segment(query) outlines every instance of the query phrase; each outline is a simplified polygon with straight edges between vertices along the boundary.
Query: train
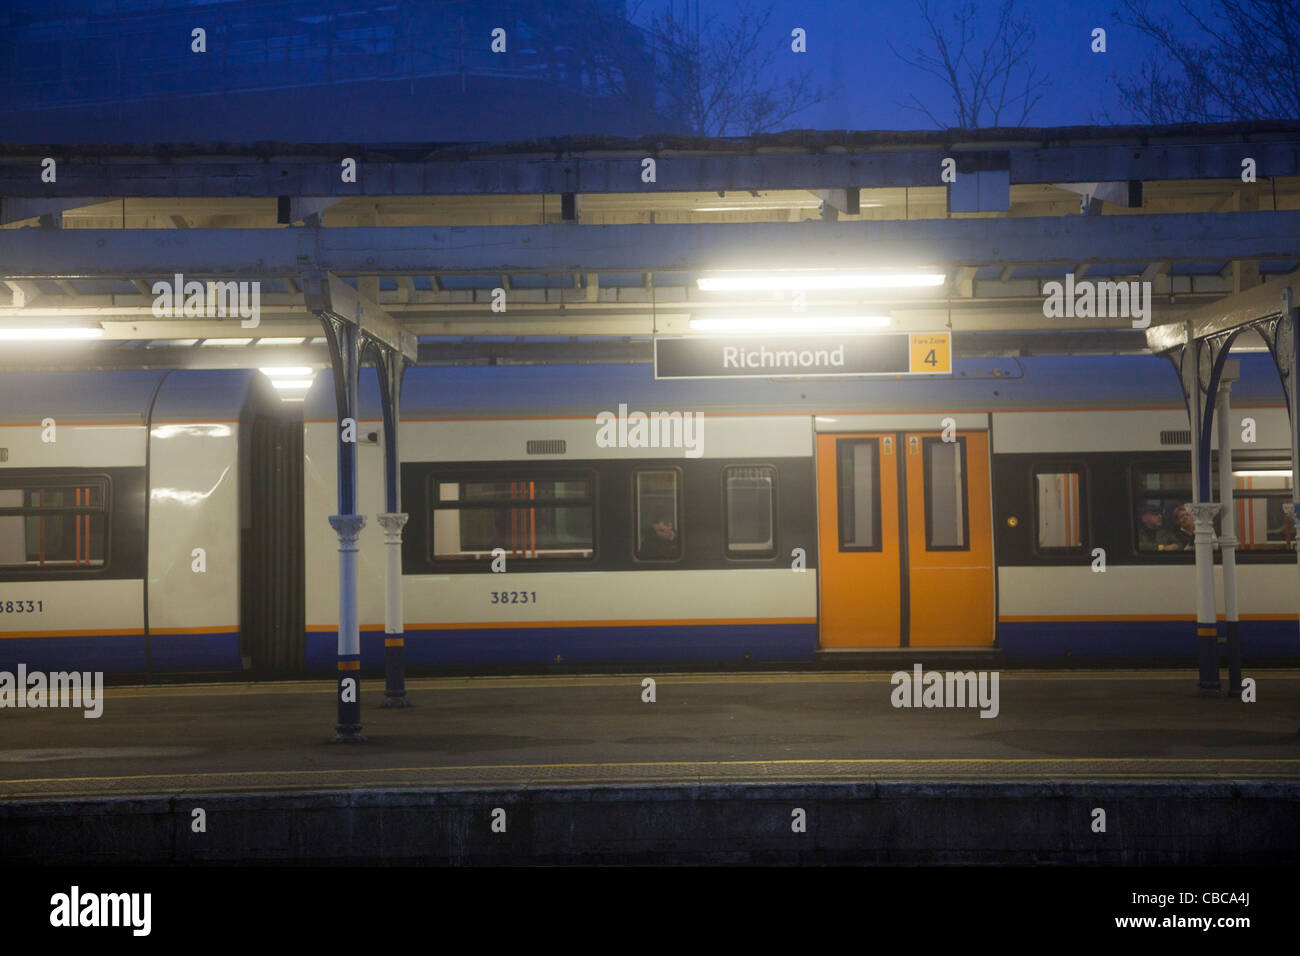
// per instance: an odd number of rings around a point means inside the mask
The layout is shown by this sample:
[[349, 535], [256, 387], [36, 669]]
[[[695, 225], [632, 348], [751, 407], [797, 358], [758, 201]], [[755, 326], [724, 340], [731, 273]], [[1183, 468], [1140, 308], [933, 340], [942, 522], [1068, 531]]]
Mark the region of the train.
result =
[[[958, 357], [951, 375], [841, 379], [658, 380], [649, 364], [418, 366], [405, 371], [398, 441], [402, 510], [409, 515], [401, 545], [406, 665], [418, 669], [649, 663], [695, 665], [868, 660], [883, 654], [963, 653], [1040, 666], [1073, 662], [1190, 662], [1195, 659], [1194, 564], [1183, 506], [1191, 498], [1190, 434], [1176, 374], [1159, 356]], [[0, 664], [138, 674], [240, 673], [269, 676], [331, 672], [336, 663], [338, 599], [336, 419], [332, 373], [320, 370], [302, 402], [287, 402], [256, 369], [6, 373], [0, 388]], [[1291, 499], [1290, 427], [1275, 367], [1267, 354], [1243, 353], [1232, 403], [1242, 654], [1249, 661], [1294, 659], [1297, 647], [1294, 531], [1281, 505]], [[381, 669], [384, 651], [384, 439], [376, 375], [363, 368], [358, 418], [359, 608], [363, 670]]]

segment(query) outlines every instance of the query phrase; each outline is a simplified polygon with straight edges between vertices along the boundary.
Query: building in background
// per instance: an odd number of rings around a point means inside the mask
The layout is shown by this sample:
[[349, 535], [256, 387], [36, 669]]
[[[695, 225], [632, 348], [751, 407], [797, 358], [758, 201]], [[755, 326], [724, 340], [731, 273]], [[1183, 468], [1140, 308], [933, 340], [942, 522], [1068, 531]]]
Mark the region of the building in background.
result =
[[[687, 124], [667, 105], [679, 100], [664, 89], [678, 74], [660, 42], [629, 21], [624, 0], [505, 0], [489, 5], [468, 0], [60, 0], [12, 0], [0, 8], [0, 141], [17, 142], [440, 142], [509, 141], [569, 135], [631, 135], [684, 132]], [[192, 52], [192, 32], [206, 30], [206, 53]], [[492, 52], [493, 30], [505, 29], [506, 52]]]

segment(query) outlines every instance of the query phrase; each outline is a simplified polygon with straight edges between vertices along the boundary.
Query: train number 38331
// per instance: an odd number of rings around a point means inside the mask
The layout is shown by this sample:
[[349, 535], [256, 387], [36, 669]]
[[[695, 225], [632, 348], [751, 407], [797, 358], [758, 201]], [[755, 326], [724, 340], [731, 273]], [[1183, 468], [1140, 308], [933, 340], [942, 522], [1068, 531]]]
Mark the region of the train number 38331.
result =
[[522, 604], [531, 603], [536, 603], [537, 599], [535, 591], [491, 591], [491, 603], [495, 604], [514, 603]]
[[37, 600], [19, 600], [6, 600], [0, 601], [0, 613], [12, 614], [31, 613], [43, 613], [43, 601]]

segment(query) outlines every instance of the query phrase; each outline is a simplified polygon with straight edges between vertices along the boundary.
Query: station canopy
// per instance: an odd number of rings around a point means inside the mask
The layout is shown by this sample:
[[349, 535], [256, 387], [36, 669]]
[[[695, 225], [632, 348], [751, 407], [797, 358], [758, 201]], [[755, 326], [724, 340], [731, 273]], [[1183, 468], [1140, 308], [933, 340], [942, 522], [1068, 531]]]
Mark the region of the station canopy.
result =
[[[0, 368], [329, 367], [321, 310], [360, 320], [364, 333], [416, 363], [649, 361], [654, 337], [692, 335], [719, 329], [801, 331], [847, 323], [902, 332], [950, 331], [955, 356], [1144, 352], [1149, 346], [1141, 318], [1095, 306], [1088, 315], [1051, 308], [1054, 282], [1068, 291], [1083, 283], [1150, 284], [1150, 324], [1181, 328], [1209, 304], [1272, 283], [1288, 284], [1300, 266], [1300, 122], [922, 132], [795, 132], [739, 139], [584, 139], [508, 144], [59, 146], [0, 145]], [[207, 305], [185, 309], [192, 282], [201, 284]], [[1236, 348], [1263, 348], [1245, 335]]]

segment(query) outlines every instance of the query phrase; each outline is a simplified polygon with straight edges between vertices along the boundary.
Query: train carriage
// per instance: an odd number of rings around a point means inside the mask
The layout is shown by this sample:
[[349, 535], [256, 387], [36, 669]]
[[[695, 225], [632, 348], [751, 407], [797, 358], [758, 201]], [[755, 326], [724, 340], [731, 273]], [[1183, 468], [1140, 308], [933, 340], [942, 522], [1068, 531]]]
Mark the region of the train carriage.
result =
[[[846, 652], [906, 648], [996, 649], [1008, 660], [1189, 658], [1192, 585], [1191, 550], [1144, 551], [1138, 537], [1139, 511], [1158, 500], [1169, 522], [1190, 493], [1189, 439], [1175, 376], [1162, 358], [1129, 356], [961, 360], [950, 378], [656, 382], [647, 366], [419, 368], [406, 373], [400, 448], [405, 529], [403, 555], [407, 661], [419, 666], [584, 661], [695, 661], [804, 660]], [[1279, 519], [1290, 489], [1287, 417], [1269, 357], [1246, 354], [1233, 408], [1255, 422], [1253, 435], [1234, 449], [1241, 540], [1239, 584], [1247, 654], [1259, 658], [1294, 654], [1292, 533]], [[335, 653], [337, 596], [332, 531], [320, 520], [308, 524], [309, 666], [327, 668]], [[685, 448], [600, 447], [599, 415], [623, 412], [703, 414], [705, 425], [698, 459]], [[307, 401], [308, 513], [327, 514], [334, 501], [334, 413], [329, 382], [319, 382]], [[382, 659], [383, 541], [378, 529], [362, 533], [360, 589], [363, 663], [377, 667]], [[359, 466], [363, 512], [382, 511], [382, 436], [370, 378]], [[647, 561], [641, 554], [654, 495], [670, 496], [680, 552]], [[506, 573], [492, 573], [491, 547], [504, 550]]]
[[[404, 381], [400, 448], [406, 659], [413, 666], [530, 666], [553, 663], [808, 661], [901, 649], [998, 653], [1005, 661], [1192, 660], [1192, 553], [1179, 523], [1190, 489], [1187, 420], [1169, 364], [1151, 356], [959, 359], [950, 378], [657, 382], [647, 365], [410, 368]], [[323, 371], [301, 406], [282, 403], [259, 372], [18, 373], [0, 383], [0, 664], [132, 672], [314, 673], [334, 668], [337, 634], [336, 453], [332, 378]], [[1269, 357], [1246, 353], [1233, 395], [1233, 435], [1242, 642], [1247, 661], [1294, 657], [1294, 531], [1280, 506], [1291, 497], [1288, 421]], [[373, 371], [363, 372], [358, 448], [359, 511], [369, 517], [358, 547], [363, 666], [380, 667], [384, 644], [383, 432]]]

